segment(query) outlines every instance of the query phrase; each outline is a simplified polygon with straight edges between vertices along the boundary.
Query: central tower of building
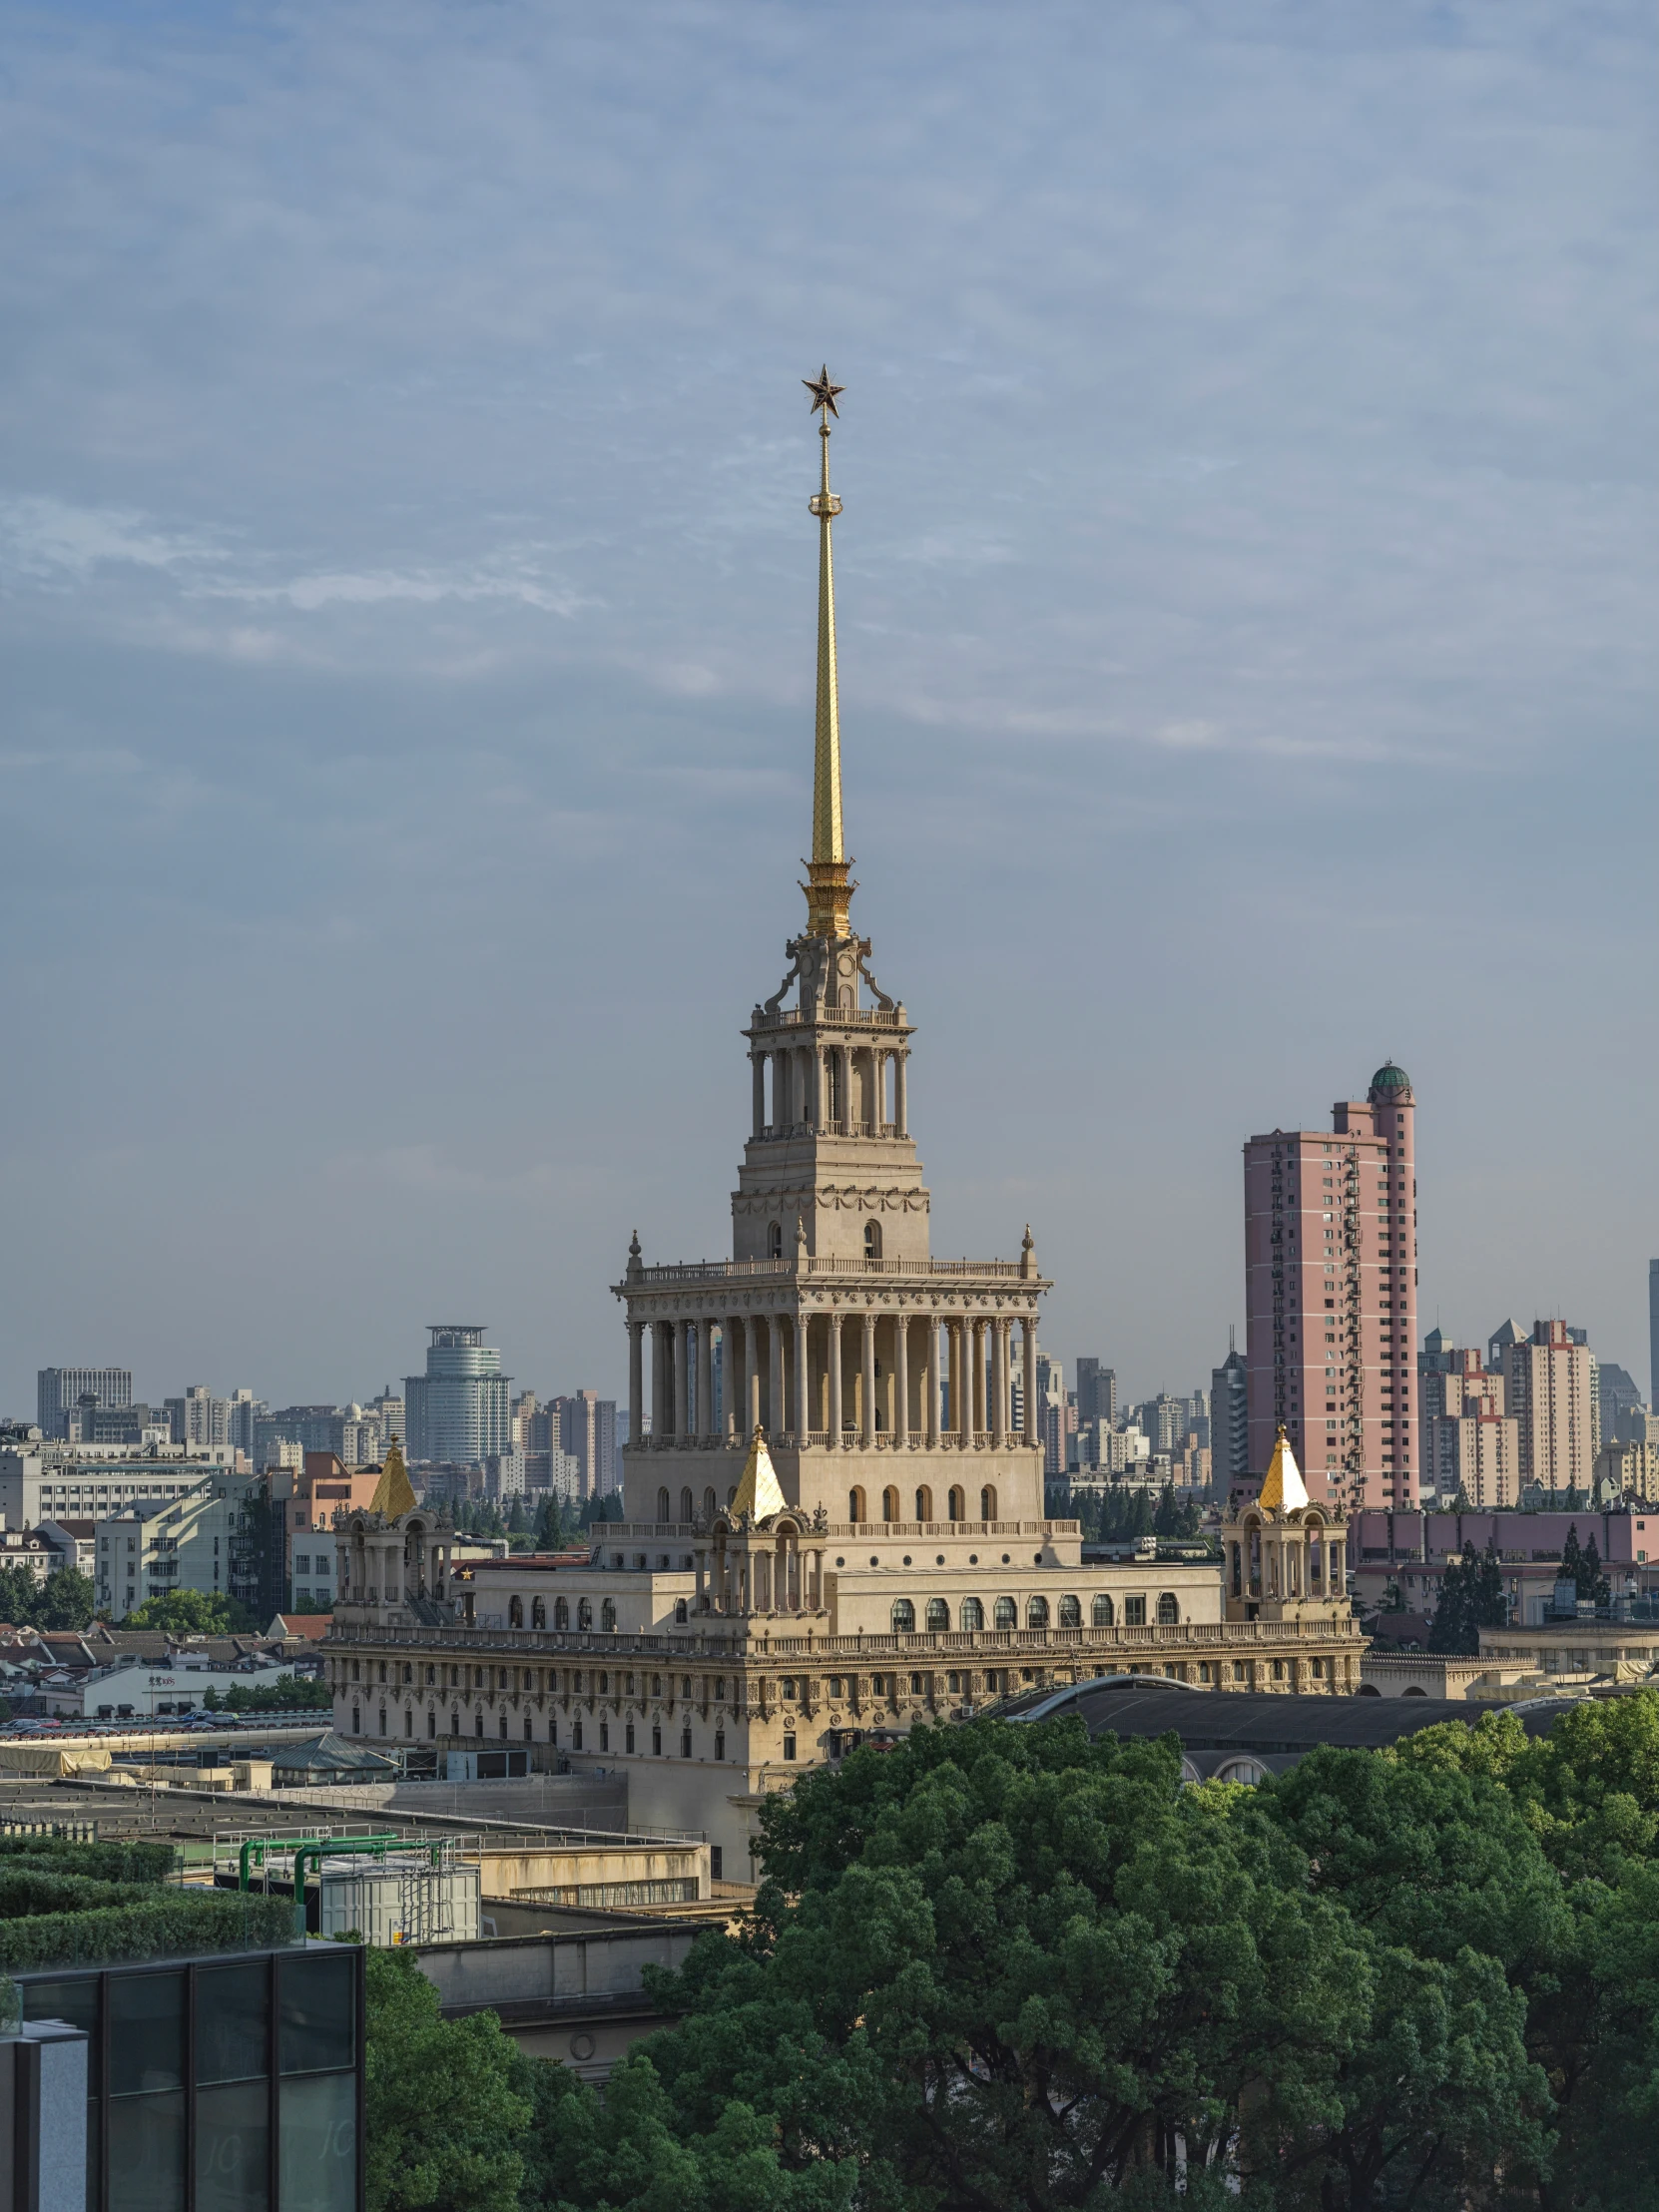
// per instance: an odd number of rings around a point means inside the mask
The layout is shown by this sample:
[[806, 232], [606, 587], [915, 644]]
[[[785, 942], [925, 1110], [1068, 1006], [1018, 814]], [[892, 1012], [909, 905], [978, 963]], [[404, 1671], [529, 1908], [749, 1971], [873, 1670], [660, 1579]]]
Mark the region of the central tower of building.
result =
[[650, 1435], [635, 1434], [624, 1457], [628, 1520], [686, 1527], [727, 1507], [756, 1428], [763, 1431], [785, 1500], [841, 1528], [1039, 1523], [1044, 1505], [1034, 1392], [1022, 1389], [1016, 1429], [1013, 1380], [1034, 1374], [1037, 1301], [1043, 1291], [1028, 1231], [1019, 1260], [933, 1262], [929, 1249], [929, 1197], [909, 1129], [907, 1072], [912, 1030], [903, 1005], [879, 986], [870, 963], [870, 941], [854, 932], [842, 813], [832, 536], [841, 503], [830, 487], [830, 443], [839, 390], [825, 373], [808, 383], [821, 434], [821, 488], [808, 504], [819, 525], [820, 563], [813, 823], [805, 930], [787, 942], [788, 969], [774, 994], [755, 1005], [749, 1027], [752, 1122], [734, 1197], [732, 1259], [647, 1269], [635, 1245], [622, 1286], [629, 1322], [631, 1403], [650, 1403]]

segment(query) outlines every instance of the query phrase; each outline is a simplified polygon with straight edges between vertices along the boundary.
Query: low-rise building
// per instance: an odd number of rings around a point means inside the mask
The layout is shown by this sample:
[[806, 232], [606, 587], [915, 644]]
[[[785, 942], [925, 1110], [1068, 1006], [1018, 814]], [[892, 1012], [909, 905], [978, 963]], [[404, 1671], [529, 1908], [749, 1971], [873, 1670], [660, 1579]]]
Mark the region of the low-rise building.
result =
[[1361, 1612], [1369, 1615], [1390, 1606], [1432, 1618], [1445, 1569], [1452, 1560], [1495, 1547], [1512, 1620], [1539, 1624], [1550, 1609], [1562, 1555], [1570, 1533], [1582, 1548], [1592, 1541], [1618, 1597], [1659, 1596], [1659, 1512], [1586, 1510], [1579, 1511], [1447, 1512], [1367, 1510], [1355, 1516], [1348, 1533], [1351, 1586]]
[[182, 1651], [170, 1660], [158, 1661], [139, 1656], [125, 1656], [74, 1678], [42, 1685], [41, 1699], [47, 1712], [86, 1719], [143, 1718], [182, 1714], [204, 1708], [210, 1688], [222, 1702], [233, 1687], [268, 1687], [283, 1673], [293, 1673], [292, 1663], [247, 1661], [227, 1667]]
[[181, 1497], [217, 1470], [234, 1470], [234, 1455], [226, 1448], [172, 1444], [146, 1447], [123, 1444], [81, 1444], [43, 1440], [0, 1448], [0, 1515], [8, 1527], [34, 1526], [49, 1518], [101, 1517], [139, 1500]]
[[220, 1469], [182, 1496], [141, 1501], [98, 1519], [95, 1586], [98, 1609], [119, 1622], [139, 1604], [185, 1589], [228, 1598], [232, 1593], [232, 1555], [249, 1489], [257, 1478]]

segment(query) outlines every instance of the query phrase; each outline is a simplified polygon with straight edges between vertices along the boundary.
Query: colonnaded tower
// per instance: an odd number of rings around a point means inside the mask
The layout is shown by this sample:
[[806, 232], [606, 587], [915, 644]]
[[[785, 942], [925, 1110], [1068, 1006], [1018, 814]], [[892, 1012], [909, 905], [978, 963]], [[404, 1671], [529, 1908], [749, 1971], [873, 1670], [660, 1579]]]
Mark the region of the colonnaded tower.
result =
[[633, 1434], [623, 1460], [628, 1521], [689, 1529], [731, 1503], [754, 1431], [764, 1432], [784, 1501], [844, 1529], [967, 1530], [1042, 1519], [1043, 1480], [1034, 1391], [1023, 1387], [1015, 1428], [1013, 1378], [1035, 1375], [1037, 1301], [1043, 1290], [1028, 1228], [1019, 1260], [934, 1260], [929, 1253], [929, 1195], [909, 1127], [907, 1070], [913, 1032], [903, 1004], [880, 987], [870, 964], [870, 941], [854, 931], [843, 829], [831, 525], [842, 504], [830, 488], [830, 443], [839, 390], [825, 373], [809, 383], [821, 439], [821, 488], [809, 503], [820, 529], [817, 702], [812, 842], [805, 930], [787, 943], [788, 973], [751, 1017], [752, 1125], [734, 1195], [731, 1260], [645, 1267], [636, 1236], [623, 1284], [630, 1341], [630, 1404], [645, 1406], [649, 1358], [650, 1435]]
[[702, 1834], [716, 1874], [746, 1875], [765, 1796], [870, 1737], [970, 1714], [1031, 1686], [1064, 1698], [1089, 1680], [1127, 1669], [1215, 1689], [1353, 1692], [1363, 1644], [1336, 1567], [1347, 1526], [1337, 1508], [1275, 1519], [1267, 1496], [1235, 1543], [1242, 1580], [1225, 1603], [1219, 1564], [1187, 1556], [1084, 1560], [1078, 1521], [1045, 1517], [1033, 1388], [1040, 1277], [1028, 1228], [1017, 1260], [933, 1260], [927, 1194], [908, 1123], [909, 1019], [873, 978], [868, 941], [853, 933], [841, 813], [829, 442], [839, 386], [809, 380], [821, 431], [819, 644], [813, 839], [805, 930], [789, 943], [786, 978], [748, 1023], [754, 1116], [733, 1202], [732, 1257], [647, 1268], [635, 1237], [624, 1279], [632, 1405], [652, 1414], [624, 1451], [625, 1520], [594, 1523], [590, 1556], [455, 1561], [451, 1531], [400, 1494], [342, 1519], [336, 1531], [339, 1594], [325, 1662], [340, 1733], [462, 1755], [627, 1777], [629, 1822]]

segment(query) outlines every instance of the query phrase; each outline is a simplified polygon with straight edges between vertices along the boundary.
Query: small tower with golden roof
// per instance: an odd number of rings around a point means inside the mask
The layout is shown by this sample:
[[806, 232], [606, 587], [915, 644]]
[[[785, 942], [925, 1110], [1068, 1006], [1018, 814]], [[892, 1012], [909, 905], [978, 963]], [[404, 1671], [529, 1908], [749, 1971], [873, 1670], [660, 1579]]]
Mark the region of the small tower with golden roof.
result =
[[1312, 1501], [1283, 1425], [1258, 1497], [1230, 1502], [1220, 1528], [1224, 1547], [1225, 1608], [1228, 1621], [1281, 1623], [1301, 1620], [1323, 1628], [1352, 1618], [1347, 1589], [1347, 1515], [1339, 1505]]

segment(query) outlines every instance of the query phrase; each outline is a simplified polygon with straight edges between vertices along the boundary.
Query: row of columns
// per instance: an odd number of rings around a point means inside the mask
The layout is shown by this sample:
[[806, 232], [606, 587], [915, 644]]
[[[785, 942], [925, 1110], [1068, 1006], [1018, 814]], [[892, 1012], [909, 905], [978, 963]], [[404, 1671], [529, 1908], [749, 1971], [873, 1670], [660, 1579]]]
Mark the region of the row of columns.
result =
[[[763, 1422], [773, 1434], [792, 1432], [784, 1413], [793, 1397], [796, 1434], [815, 1430], [812, 1410], [811, 1325], [819, 1316], [750, 1315], [716, 1320], [630, 1322], [630, 1405], [645, 1403], [644, 1345], [646, 1330], [653, 1332], [651, 1409], [653, 1437], [741, 1440]], [[908, 1364], [911, 1326], [920, 1320], [935, 1350], [922, 1366], [921, 1419], [915, 1433], [930, 1444], [988, 1433], [996, 1447], [1009, 1441], [1014, 1317], [863, 1312], [827, 1311], [828, 1431], [834, 1440], [845, 1436], [843, 1328], [849, 1320], [861, 1326], [859, 1441], [868, 1446], [876, 1439], [876, 1326], [883, 1317], [893, 1321], [893, 1442], [910, 1440]], [[1035, 1388], [1036, 1333], [1034, 1317], [1020, 1317], [1025, 1378], [1022, 1435], [1027, 1446], [1038, 1442]], [[718, 1431], [714, 1418], [713, 1340], [718, 1326], [724, 1343], [724, 1408]], [[937, 1347], [940, 1326], [947, 1332], [949, 1424], [941, 1420]], [[786, 1393], [786, 1366], [794, 1367]]]
[[824, 1547], [815, 1545], [804, 1552], [790, 1535], [773, 1542], [759, 1541], [752, 1544], [729, 1540], [717, 1542], [712, 1551], [701, 1544], [696, 1549], [696, 1610], [729, 1614], [811, 1612], [824, 1610]]
[[[866, 1102], [873, 1101], [876, 1113], [862, 1117], [872, 1133], [907, 1138], [907, 1049], [835, 1041], [824, 1046], [800, 1044], [752, 1049], [753, 1135], [758, 1141], [770, 1128], [778, 1132], [805, 1126], [820, 1134], [850, 1133], [852, 1088], [855, 1065], [866, 1081]], [[889, 1059], [895, 1065], [892, 1124], [885, 1123], [885, 1069]], [[770, 1060], [773, 1077], [773, 1108], [769, 1124], [766, 1103], [766, 1069]]]

